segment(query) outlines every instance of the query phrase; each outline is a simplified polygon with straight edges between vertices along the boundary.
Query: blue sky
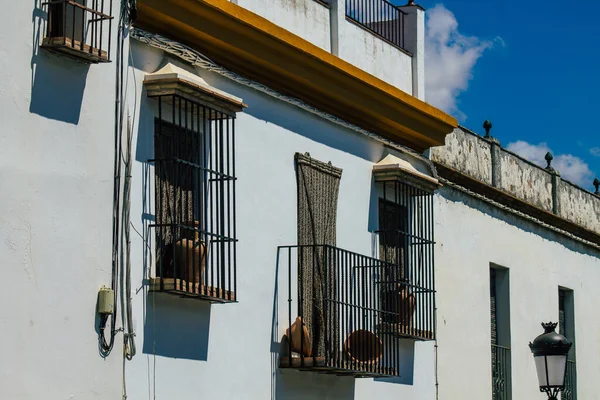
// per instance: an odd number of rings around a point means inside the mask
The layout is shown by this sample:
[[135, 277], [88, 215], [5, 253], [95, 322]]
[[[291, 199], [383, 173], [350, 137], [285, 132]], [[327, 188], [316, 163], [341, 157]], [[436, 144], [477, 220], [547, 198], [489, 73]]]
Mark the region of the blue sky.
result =
[[600, 3], [590, 0], [571, 2], [547, 1], [511, 2], [503, 0], [454, 0], [438, 1], [422, 0], [418, 3], [427, 8], [427, 100], [456, 116], [463, 125], [479, 133], [483, 133], [482, 123], [487, 117], [493, 124], [492, 134], [505, 146], [540, 164], [548, 148], [554, 153], [556, 166], [564, 176], [591, 191], [593, 177], [600, 175], [600, 122], [597, 117], [600, 106], [600, 28], [596, 18], [600, 13]]

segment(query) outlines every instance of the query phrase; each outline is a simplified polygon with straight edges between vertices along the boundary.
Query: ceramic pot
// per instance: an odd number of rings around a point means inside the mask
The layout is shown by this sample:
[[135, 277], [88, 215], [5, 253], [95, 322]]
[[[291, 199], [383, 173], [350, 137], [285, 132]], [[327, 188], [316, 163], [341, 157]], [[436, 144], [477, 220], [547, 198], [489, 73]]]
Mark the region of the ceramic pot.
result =
[[385, 314], [384, 319], [385, 322], [405, 325], [411, 325], [412, 319], [412, 315], [414, 314], [416, 307], [416, 299], [414, 295], [408, 291], [405, 285], [400, 284], [395, 290], [388, 290], [382, 294], [382, 308], [386, 311], [394, 314]]
[[380, 338], [371, 331], [361, 329], [353, 332], [349, 335], [344, 344], [344, 352], [347, 358], [352, 361], [369, 364], [377, 364], [382, 356], [383, 344]]
[[286, 330], [286, 334], [291, 343], [291, 347], [293, 351], [304, 355], [311, 358], [312, 354], [311, 342], [306, 324], [303, 323], [301, 318], [298, 316], [293, 324]]
[[[177, 277], [190, 282], [201, 284], [203, 283], [207, 249], [206, 244], [200, 240], [200, 236], [198, 231], [184, 228], [182, 231], [182, 239], [175, 242], [173, 247], [175, 266], [176, 264]], [[184, 224], [192, 227], [196, 227], [200, 224], [196, 221]]]

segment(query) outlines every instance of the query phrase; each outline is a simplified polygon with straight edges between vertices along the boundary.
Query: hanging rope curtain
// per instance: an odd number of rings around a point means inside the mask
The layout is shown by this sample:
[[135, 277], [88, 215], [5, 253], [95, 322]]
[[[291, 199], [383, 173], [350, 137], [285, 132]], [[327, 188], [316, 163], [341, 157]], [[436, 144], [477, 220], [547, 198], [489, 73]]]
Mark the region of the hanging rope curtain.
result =
[[[335, 246], [336, 240], [337, 203], [342, 170], [331, 165], [311, 158], [308, 153], [304, 154], [296, 153], [295, 157], [297, 174], [298, 196], [298, 242], [299, 246], [308, 245], [326, 245]], [[323, 247], [299, 247], [298, 253], [299, 279], [298, 286], [302, 292], [302, 300], [299, 312], [307, 326], [312, 343], [312, 353], [325, 357], [325, 349], [338, 349], [337, 343], [331, 343], [325, 344], [325, 326], [324, 315], [328, 315], [328, 320], [337, 321], [336, 310], [331, 301], [325, 301], [335, 299], [335, 284], [336, 272], [334, 267], [335, 263], [329, 261], [324, 265]], [[327, 327], [335, 332], [340, 330], [336, 321], [333, 327]], [[338, 334], [328, 335], [337, 342]], [[335, 355], [329, 353], [328, 358]]]

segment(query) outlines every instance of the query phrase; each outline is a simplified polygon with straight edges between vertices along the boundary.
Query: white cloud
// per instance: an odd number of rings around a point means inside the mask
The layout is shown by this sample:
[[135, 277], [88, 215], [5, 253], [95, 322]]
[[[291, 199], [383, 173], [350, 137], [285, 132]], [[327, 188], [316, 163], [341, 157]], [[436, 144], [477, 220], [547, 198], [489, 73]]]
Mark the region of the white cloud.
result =
[[467, 118], [458, 108], [457, 99], [459, 95], [467, 89], [472, 76], [472, 71], [477, 61], [485, 51], [496, 43], [505, 44], [499, 37], [493, 41], [482, 40], [474, 36], [465, 36], [458, 31], [458, 23], [453, 13], [440, 4], [427, 11], [425, 54], [426, 86], [426, 100], [433, 105], [455, 115], [463, 121]]
[[[571, 154], [554, 154], [554, 159], [551, 164], [560, 173], [563, 178], [583, 187], [588, 187], [592, 180], [594, 175], [587, 163], [580, 158]], [[547, 152], [552, 152], [546, 143], [533, 144], [523, 141], [517, 141], [508, 144], [507, 149], [516, 153], [542, 167], [546, 167], [545, 156]]]
[[600, 157], [600, 147], [594, 147], [590, 149], [590, 154], [594, 155], [592, 156]]

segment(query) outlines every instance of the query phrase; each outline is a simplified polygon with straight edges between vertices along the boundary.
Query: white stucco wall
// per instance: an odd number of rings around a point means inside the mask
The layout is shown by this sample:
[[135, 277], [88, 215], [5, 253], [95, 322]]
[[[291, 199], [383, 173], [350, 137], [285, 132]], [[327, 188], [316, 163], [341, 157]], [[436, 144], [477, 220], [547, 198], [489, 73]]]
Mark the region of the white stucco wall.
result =
[[41, 19], [46, 15], [31, 2], [18, 1], [7, 6], [0, 31], [0, 68], [2, 72], [0, 83], [0, 183], [2, 190], [0, 197], [0, 260], [4, 282], [0, 305], [0, 399], [117, 399], [121, 393], [121, 339], [116, 342], [113, 356], [103, 360], [98, 351], [96, 304], [98, 288], [111, 282], [111, 229], [113, 178], [114, 64], [89, 66], [39, 49]]
[[[209, 84], [244, 99], [249, 108], [238, 116], [236, 124], [237, 213], [238, 251], [238, 303], [211, 306], [201, 302], [162, 294], [148, 294], [144, 272], [144, 243], [138, 236], [133, 243], [134, 283], [140, 290], [134, 295], [134, 312], [138, 323], [137, 338], [140, 353], [127, 367], [128, 392], [131, 398], [141, 397], [156, 389], [157, 397], [184, 398], [201, 391], [203, 396], [237, 399], [369, 399], [376, 393], [381, 396], [431, 399], [435, 390], [433, 343], [403, 341], [407, 353], [415, 359], [400, 378], [379, 380], [345, 378], [291, 370], [279, 371], [276, 354], [279, 350], [279, 342], [287, 326], [287, 291], [276, 291], [276, 283], [288, 278], [284, 272], [277, 269], [277, 245], [296, 245], [296, 177], [294, 167], [294, 152], [309, 152], [314, 158], [330, 162], [343, 169], [338, 205], [337, 246], [371, 256], [373, 247], [373, 226], [372, 165], [383, 157], [384, 147], [371, 140], [214, 74], [197, 71]], [[152, 100], [147, 99], [138, 86], [140, 120], [136, 125], [136, 160], [133, 188], [146, 188], [152, 185], [153, 171], [145, 161], [152, 157], [153, 123]], [[133, 44], [133, 50], [137, 81], [141, 83], [144, 74], [156, 70], [164, 62], [161, 53], [140, 44]], [[145, 228], [151, 221], [152, 208], [149, 201], [144, 202], [141, 189], [132, 196], [132, 219], [137, 231], [148, 232], [150, 242], [154, 232]]]
[[600, 350], [600, 323], [596, 317], [596, 305], [600, 301], [597, 286], [600, 281], [600, 261], [598, 252], [498, 210], [449, 188], [442, 188], [436, 196], [436, 277], [438, 316], [439, 384], [440, 400], [463, 399], [467, 390], [469, 399], [491, 399], [490, 301], [489, 278], [490, 262], [509, 269], [513, 399], [540, 399], [534, 362], [527, 344], [543, 331], [539, 323], [558, 320], [558, 286], [574, 289], [578, 400], [591, 400], [597, 398], [593, 384], [600, 371], [596, 356]]
[[412, 58], [408, 55], [360, 26], [344, 17], [343, 21], [340, 25], [339, 48], [339, 57], [384, 81], [410, 94], [413, 94], [412, 77]]
[[330, 31], [330, 13], [329, 8], [314, 0], [280, 0], [276, 1], [264, 0], [234, 0], [235, 3], [263, 17], [271, 22], [280, 26], [329, 52], [331, 48]]

